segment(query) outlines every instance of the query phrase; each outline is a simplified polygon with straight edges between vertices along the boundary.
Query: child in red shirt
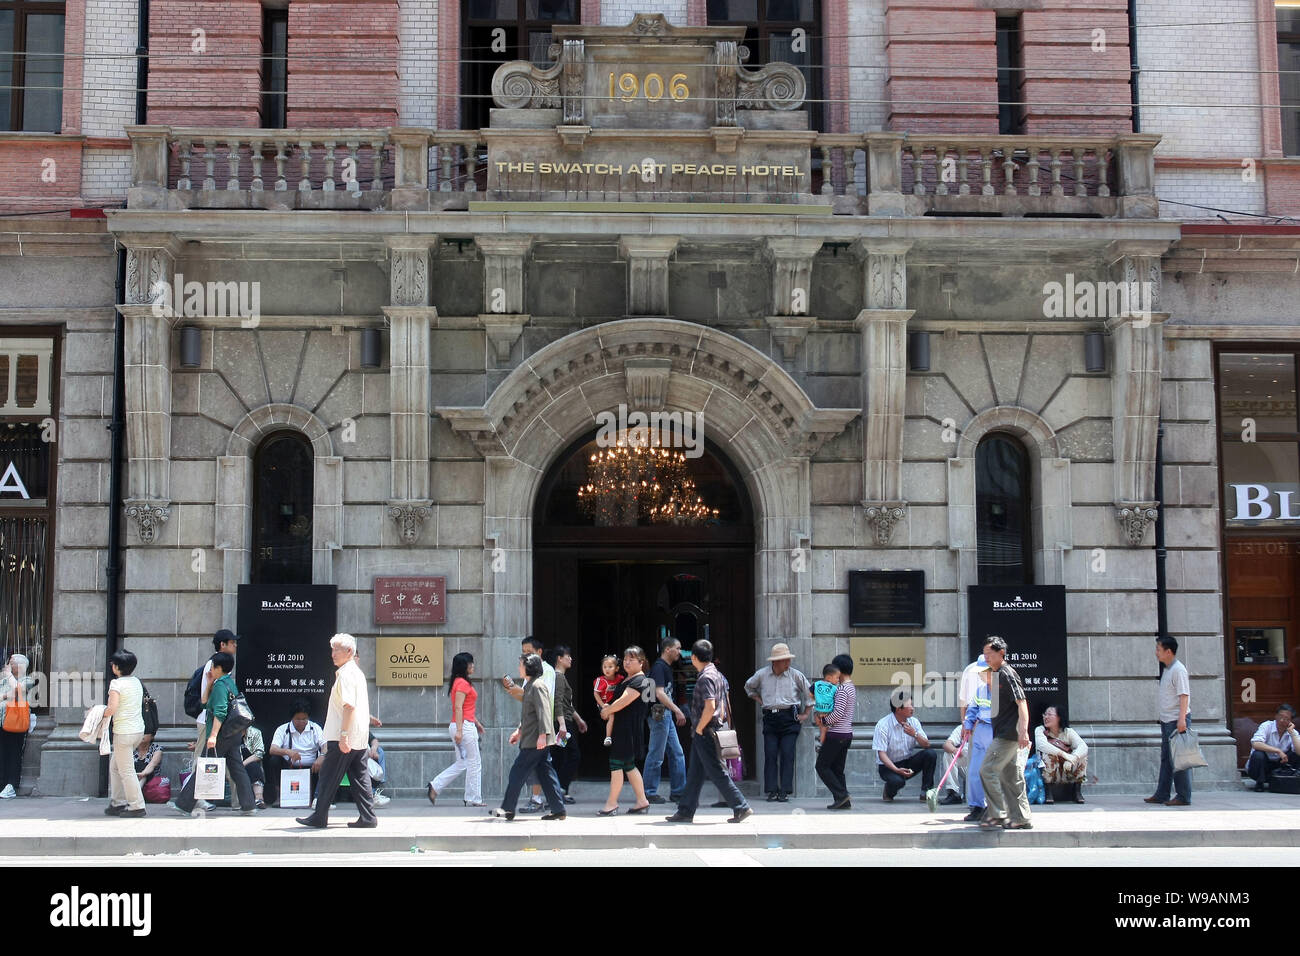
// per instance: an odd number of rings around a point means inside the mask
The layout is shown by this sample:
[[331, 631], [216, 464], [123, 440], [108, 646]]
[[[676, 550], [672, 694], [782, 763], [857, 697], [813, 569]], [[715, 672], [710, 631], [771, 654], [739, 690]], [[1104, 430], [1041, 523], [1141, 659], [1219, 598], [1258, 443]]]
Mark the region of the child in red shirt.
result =
[[[614, 702], [617, 686], [623, 681], [624, 676], [618, 673], [619, 660], [615, 655], [606, 655], [602, 660], [602, 676], [596, 678], [594, 682], [594, 694], [599, 708]], [[612, 732], [615, 717], [611, 715], [606, 722], [606, 735], [604, 741], [604, 746], [608, 747], [612, 746]]]

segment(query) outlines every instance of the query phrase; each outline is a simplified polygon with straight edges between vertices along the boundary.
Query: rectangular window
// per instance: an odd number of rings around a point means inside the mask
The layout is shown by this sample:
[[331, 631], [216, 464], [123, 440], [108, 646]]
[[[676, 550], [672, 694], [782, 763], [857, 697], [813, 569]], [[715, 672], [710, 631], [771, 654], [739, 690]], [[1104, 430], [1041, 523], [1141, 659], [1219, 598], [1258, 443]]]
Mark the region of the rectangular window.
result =
[[491, 84], [494, 73], [501, 64], [516, 60], [530, 61], [541, 68], [554, 65], [548, 54], [553, 40], [552, 25], [579, 23], [580, 12], [578, 0], [469, 0], [464, 6], [465, 24], [462, 36], [462, 99], [461, 112], [462, 128], [478, 129], [488, 127], [492, 107]]
[[1252, 528], [1300, 527], [1300, 424], [1297, 420], [1296, 362], [1293, 353], [1221, 353], [1218, 358], [1218, 381], [1222, 447], [1223, 513], [1227, 527]]
[[285, 129], [287, 124], [287, 9], [265, 9], [263, 17], [263, 41], [262, 102], [261, 107], [262, 127], [268, 129]]
[[1284, 9], [1279, 5], [1276, 12], [1280, 106], [1284, 155], [1300, 156], [1300, 9]]
[[61, 133], [62, 127], [63, 58], [65, 16], [63, 3], [40, 0], [0, 0], [0, 130]]
[[798, 67], [806, 77], [806, 99], [811, 129], [824, 130], [825, 117], [830, 113], [824, 108], [821, 52], [820, 5], [813, 0], [708, 0], [707, 11], [709, 25], [743, 25], [746, 29], [744, 43], [750, 55], [743, 65], [752, 69], [771, 62], [786, 62]]
[[1016, 15], [996, 18], [999, 119], [999, 132], [1003, 135], [1019, 135], [1024, 133], [1024, 112], [1023, 95], [1024, 73], [1023, 66], [1021, 17]]

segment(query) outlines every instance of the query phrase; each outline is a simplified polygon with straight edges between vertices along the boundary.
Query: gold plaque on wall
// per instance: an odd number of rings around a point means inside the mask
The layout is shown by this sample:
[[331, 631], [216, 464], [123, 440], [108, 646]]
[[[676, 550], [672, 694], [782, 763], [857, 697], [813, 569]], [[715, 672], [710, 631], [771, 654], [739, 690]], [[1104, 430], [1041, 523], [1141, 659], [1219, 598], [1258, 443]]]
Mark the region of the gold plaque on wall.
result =
[[397, 637], [393, 638], [377, 638], [376, 643], [376, 684], [380, 686], [439, 686], [443, 684], [443, 637]]
[[925, 637], [862, 637], [850, 639], [850, 654], [854, 661], [853, 682], [859, 686], [892, 686], [899, 683], [895, 675], [904, 675], [908, 684], [919, 683], [918, 676], [925, 673]]

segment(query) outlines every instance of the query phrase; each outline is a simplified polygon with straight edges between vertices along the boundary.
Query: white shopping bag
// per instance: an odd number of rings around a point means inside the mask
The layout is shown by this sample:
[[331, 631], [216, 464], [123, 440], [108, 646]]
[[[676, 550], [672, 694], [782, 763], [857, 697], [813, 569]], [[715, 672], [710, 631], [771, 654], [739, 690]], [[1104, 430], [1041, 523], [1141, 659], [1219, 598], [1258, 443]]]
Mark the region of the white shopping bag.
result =
[[310, 806], [311, 798], [311, 769], [286, 769], [281, 771], [280, 786], [280, 807], [285, 808], [304, 808]]
[[214, 800], [218, 801], [224, 799], [226, 778], [226, 758], [210, 757], [200, 757], [196, 765], [195, 796], [196, 800]]

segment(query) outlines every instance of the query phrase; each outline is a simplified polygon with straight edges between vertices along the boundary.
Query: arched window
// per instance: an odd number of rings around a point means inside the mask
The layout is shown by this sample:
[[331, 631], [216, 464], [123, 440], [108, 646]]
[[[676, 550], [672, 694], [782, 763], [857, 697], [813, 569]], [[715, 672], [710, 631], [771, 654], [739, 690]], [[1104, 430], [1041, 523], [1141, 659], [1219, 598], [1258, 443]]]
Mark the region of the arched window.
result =
[[978, 584], [983, 585], [1027, 585], [1033, 583], [1032, 534], [1030, 500], [1030, 467], [1028, 454], [1021, 442], [1011, 435], [995, 433], [985, 437], [979, 444], [976, 454], [976, 517], [978, 568]]
[[310, 584], [312, 580], [314, 461], [312, 446], [303, 434], [295, 431], [278, 431], [261, 441], [254, 458], [253, 476], [252, 566], [250, 584]]
[[530, 61], [540, 67], [554, 66], [547, 54], [552, 41], [551, 29], [554, 25], [579, 23], [580, 0], [462, 0], [462, 129], [479, 129], [489, 126], [492, 76], [501, 64], [516, 60]]

